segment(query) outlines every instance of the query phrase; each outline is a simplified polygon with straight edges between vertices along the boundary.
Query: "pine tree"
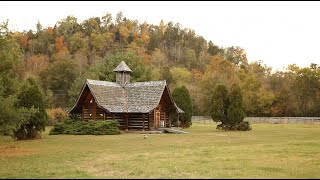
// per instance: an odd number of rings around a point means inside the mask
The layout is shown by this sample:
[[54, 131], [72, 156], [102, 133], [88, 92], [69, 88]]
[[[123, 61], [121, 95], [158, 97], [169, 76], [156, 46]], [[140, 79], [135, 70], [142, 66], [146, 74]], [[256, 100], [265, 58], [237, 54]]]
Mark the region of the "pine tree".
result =
[[242, 94], [240, 88], [237, 84], [234, 83], [231, 87], [230, 95], [229, 96], [229, 100], [230, 104], [227, 111], [227, 118], [230, 125], [230, 127], [229, 125], [230, 130], [238, 130], [238, 127], [245, 117], [245, 109]]
[[212, 102], [212, 109], [211, 113], [213, 121], [222, 123], [217, 126], [217, 129], [224, 130], [243, 130], [241, 131], [251, 130], [250, 124], [247, 122], [242, 122], [246, 115], [245, 112], [245, 108], [243, 100], [243, 98], [240, 87], [236, 84], [235, 83], [231, 86], [231, 90], [229, 94], [227, 88], [223, 85], [218, 85], [215, 90], [213, 95]]
[[191, 120], [193, 112], [193, 107], [189, 91], [188, 90], [185, 86], [180, 86], [182, 87], [175, 88], [172, 94], [172, 96], [177, 106], [185, 112], [178, 116], [181, 123], [181, 127], [190, 127], [192, 124]]
[[228, 92], [227, 88], [223, 85], [218, 85], [215, 90], [213, 95], [212, 102], [212, 109], [211, 113], [213, 121], [218, 122], [226, 123], [227, 117], [228, 98]]

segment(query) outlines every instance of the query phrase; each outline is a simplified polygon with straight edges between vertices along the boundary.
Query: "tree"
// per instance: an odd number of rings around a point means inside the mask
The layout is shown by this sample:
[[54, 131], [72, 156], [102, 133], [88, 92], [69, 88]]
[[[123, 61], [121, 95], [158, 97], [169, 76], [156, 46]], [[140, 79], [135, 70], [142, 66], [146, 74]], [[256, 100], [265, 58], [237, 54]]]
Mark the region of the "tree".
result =
[[8, 22], [4, 22], [0, 24], [0, 96], [2, 96], [5, 98], [13, 94], [16, 90], [18, 86], [19, 80], [21, 79], [22, 73], [21, 75], [22, 70], [20, 69], [23, 64], [23, 58], [22, 60], [23, 55], [20, 47], [18, 43], [15, 42], [12, 36], [12, 34], [7, 27], [8, 26]]
[[191, 79], [191, 74], [186, 68], [172, 67], [169, 71], [173, 81], [172, 83], [176, 86], [173, 87], [179, 87], [184, 85], [184, 86], [190, 83]]
[[229, 104], [228, 99], [228, 91], [225, 85], [218, 85], [215, 89], [212, 100], [212, 109], [211, 114], [213, 121], [218, 122], [226, 123], [227, 121], [227, 109]]
[[154, 49], [152, 53], [150, 65], [156, 69], [160, 70], [161, 68], [161, 67], [165, 66], [168, 62], [168, 60], [166, 56], [160, 49], [156, 48], [157, 49]]
[[193, 49], [189, 49], [189, 48], [185, 50], [185, 55], [184, 53], [185, 58], [185, 62], [184, 63], [186, 68], [190, 69], [198, 66], [196, 55], [195, 51]]
[[81, 23], [82, 27], [82, 28], [87, 36], [90, 36], [92, 32], [93, 33], [100, 33], [100, 27], [101, 21], [99, 17], [93, 17], [91, 18], [87, 19], [89, 20], [84, 20], [82, 24]]
[[106, 32], [101, 34], [96, 33], [92, 33], [91, 36], [92, 46], [95, 51], [102, 57], [106, 55], [107, 50], [111, 49], [113, 44], [113, 34], [109, 32]]
[[14, 138], [19, 140], [28, 139], [32, 139], [40, 137], [40, 133], [45, 130], [45, 127], [47, 123], [47, 115], [45, 109], [44, 101], [41, 93], [36, 83], [32, 78], [28, 78], [22, 87], [20, 93], [17, 95], [16, 108], [25, 108], [24, 111], [19, 110], [25, 114], [22, 117], [23, 121], [20, 124], [18, 129], [14, 131]]
[[80, 27], [80, 26], [77, 21], [77, 18], [73, 16], [67, 16], [66, 18], [62, 19], [63, 20], [57, 22], [55, 26], [55, 29], [57, 36], [63, 36], [66, 38], [64, 39], [69, 39], [70, 36], [75, 33], [75, 31], [79, 29]]
[[242, 122], [246, 115], [245, 114], [245, 108], [244, 106], [242, 94], [240, 88], [237, 84], [233, 84], [231, 87], [231, 91], [229, 97], [229, 103], [230, 103], [229, 107], [227, 111], [227, 116], [228, 122], [230, 126], [228, 127], [232, 130], [237, 130], [237, 126]]
[[212, 119], [216, 122], [220, 122], [222, 123], [217, 126], [217, 129], [224, 130], [243, 130], [241, 131], [251, 130], [251, 128], [249, 122], [242, 122], [245, 117], [245, 109], [241, 91], [239, 86], [235, 83], [231, 86], [231, 90], [229, 94], [227, 88], [223, 85], [218, 85], [215, 89], [212, 100], [212, 113], [211, 111]]
[[207, 67], [202, 77], [201, 82], [199, 85], [201, 87], [201, 91], [202, 97], [200, 97], [201, 99], [201, 103], [200, 105], [203, 112], [203, 114], [210, 115], [211, 113], [211, 108], [207, 105], [212, 103], [212, 99], [207, 97], [212, 97], [213, 92], [215, 87], [219, 84], [222, 84], [226, 86], [226, 87], [230, 87], [234, 82], [239, 82], [239, 78], [237, 77], [236, 72], [235, 65], [228, 61], [223, 59], [219, 56], [213, 56], [211, 61], [209, 65], [207, 65]]
[[208, 50], [207, 50], [209, 54], [214, 55], [218, 55], [219, 53], [223, 53], [223, 49], [221, 48], [220, 48], [212, 43], [212, 41], [209, 41], [208, 46]]
[[274, 94], [274, 101], [271, 108], [271, 112], [272, 116], [281, 117], [281, 116], [285, 117], [296, 116], [300, 114], [299, 107], [297, 97], [295, 96], [295, 92], [292, 91], [292, 86], [294, 82], [294, 75], [290, 72], [276, 72], [269, 77], [270, 81], [270, 85], [271, 89]]
[[246, 53], [243, 48], [236, 46], [237, 47], [232, 46], [232, 47], [225, 48], [224, 53], [223, 55], [225, 59], [238, 66], [246, 67], [248, 63]]
[[180, 86], [182, 87], [175, 88], [172, 94], [172, 96], [177, 106], [185, 112], [180, 115], [179, 116], [179, 120], [181, 123], [181, 127], [186, 128], [190, 127], [192, 124], [191, 119], [193, 112], [193, 107], [189, 91], [188, 90], [185, 86]]
[[88, 47], [87, 48], [88, 44], [88, 38], [83, 36], [84, 35], [80, 32], [78, 32], [74, 34], [70, 37], [69, 42], [69, 50], [71, 54], [75, 54], [77, 51], [81, 50], [86, 51]]
[[41, 71], [39, 75], [41, 80], [42, 87], [47, 91], [49, 89], [53, 92], [54, 104], [55, 107], [67, 107], [68, 103], [69, 95], [68, 97], [68, 92], [76, 78], [75, 64], [70, 60], [66, 60], [64, 61], [57, 61], [52, 64], [48, 68]]
[[103, 17], [102, 15], [101, 21], [102, 19], [101, 26], [102, 32], [105, 32], [110, 30], [110, 26], [113, 25], [112, 21], [112, 17], [111, 13], [106, 13]]
[[9, 96], [11, 97], [7, 98], [0, 97], [0, 107], [1, 111], [0, 116], [0, 134], [3, 135], [10, 135], [12, 138], [17, 139], [17, 134], [21, 134], [22, 135], [18, 137], [25, 137], [26, 139], [27, 135], [25, 129], [21, 129], [21, 125], [23, 125], [28, 124], [28, 120], [37, 113], [39, 112], [38, 110], [33, 107], [29, 108], [30, 109], [23, 107], [16, 108], [15, 105], [16, 100], [16, 96]]
[[294, 76], [294, 80], [292, 86], [292, 90], [295, 95], [297, 98], [299, 106], [300, 111], [302, 116], [315, 116], [315, 114], [320, 110], [318, 110], [313, 106], [317, 103], [317, 99], [319, 102], [320, 83], [319, 79], [320, 75], [320, 66], [319, 68], [317, 64], [312, 64], [311, 63], [310, 68], [300, 68], [294, 71], [293, 70]]
[[55, 38], [55, 43], [56, 41], [55, 45], [55, 49], [56, 53], [58, 53], [62, 51], [67, 51], [67, 47], [65, 47], [64, 42], [64, 37], [63, 36]]
[[68, 91], [69, 100], [68, 102], [68, 106], [71, 107], [74, 105], [79, 95], [79, 92], [81, 92], [82, 87], [84, 83], [87, 80], [84, 77], [78, 76], [73, 83], [71, 87]]
[[26, 59], [25, 63], [27, 72], [29, 72], [31, 74], [35, 75], [42, 71], [44, 69], [48, 67], [49, 63], [48, 57], [42, 54], [38, 54], [40, 55], [32, 55], [30, 58]]
[[0, 131], [1, 135], [6, 134], [4, 135], [9, 135], [14, 128], [15, 130], [16, 119], [17, 121], [17, 115], [16, 111], [14, 107], [14, 97], [12, 96], [8, 98], [4, 98], [0, 96], [0, 107], [1, 111], [0, 116]]

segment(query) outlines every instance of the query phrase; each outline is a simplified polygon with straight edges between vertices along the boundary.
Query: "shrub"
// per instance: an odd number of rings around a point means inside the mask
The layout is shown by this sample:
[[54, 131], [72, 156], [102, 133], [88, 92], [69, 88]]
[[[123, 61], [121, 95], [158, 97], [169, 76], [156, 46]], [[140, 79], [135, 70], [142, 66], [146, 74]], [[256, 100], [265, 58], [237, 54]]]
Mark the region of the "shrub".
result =
[[120, 134], [120, 131], [118, 127], [116, 122], [112, 121], [74, 121], [68, 118], [65, 122], [61, 122], [56, 124], [51, 130], [49, 134], [50, 135], [64, 134], [83, 135], [109, 135]]
[[65, 121], [68, 116], [67, 112], [61, 108], [56, 108], [54, 109], [47, 109], [48, 119], [48, 125], [53, 126], [51, 125], [55, 125], [59, 122], [61, 122]]
[[250, 126], [249, 122], [245, 121], [242, 121], [242, 123], [241, 121], [237, 127], [237, 130], [242, 131], [248, 131], [252, 129]]

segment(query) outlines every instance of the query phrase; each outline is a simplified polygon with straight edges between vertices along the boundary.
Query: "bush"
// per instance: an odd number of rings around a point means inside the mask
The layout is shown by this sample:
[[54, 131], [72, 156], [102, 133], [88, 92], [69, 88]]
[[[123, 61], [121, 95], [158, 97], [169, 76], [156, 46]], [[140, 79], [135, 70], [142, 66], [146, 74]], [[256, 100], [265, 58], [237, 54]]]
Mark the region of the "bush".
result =
[[252, 129], [250, 126], [249, 122], [245, 121], [244, 121], [240, 122], [241, 123], [237, 126], [237, 130], [242, 131], [248, 131]]
[[221, 130], [225, 130], [225, 131], [229, 130], [229, 126], [226, 125], [226, 124], [220, 123], [222, 124], [217, 125], [216, 129]]
[[65, 121], [68, 116], [67, 112], [61, 108], [56, 108], [54, 109], [47, 109], [48, 119], [48, 125], [51, 126], [56, 125], [57, 123]]
[[236, 131], [248, 131], [252, 129], [249, 122], [245, 121], [240, 122], [239, 124], [233, 125], [235, 124], [230, 124], [222, 123], [216, 126], [218, 127], [215, 129], [229, 131], [231, 130], [232, 131], [238, 130]]
[[74, 121], [68, 118], [65, 122], [61, 122], [56, 124], [51, 130], [49, 134], [50, 135], [66, 134], [81, 135], [109, 135], [120, 134], [120, 131], [118, 127], [116, 122], [112, 121]]

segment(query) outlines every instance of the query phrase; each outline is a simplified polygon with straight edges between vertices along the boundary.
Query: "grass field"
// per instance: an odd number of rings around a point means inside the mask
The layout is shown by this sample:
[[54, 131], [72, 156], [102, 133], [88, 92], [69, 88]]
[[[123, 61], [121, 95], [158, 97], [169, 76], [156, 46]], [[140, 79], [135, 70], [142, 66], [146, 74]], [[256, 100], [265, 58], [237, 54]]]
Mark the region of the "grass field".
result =
[[0, 178], [189, 178], [320, 178], [320, 124], [252, 124], [253, 130], [248, 132], [225, 132], [216, 130], [214, 124], [194, 124], [190, 129], [184, 129], [191, 134], [149, 134], [147, 139], [143, 139], [143, 134], [126, 133], [119, 135], [106, 135], [102, 136], [84, 135], [60, 135], [48, 136], [50, 126], [42, 135], [42, 139], [23, 141], [13, 141], [10, 137], [0, 136]]

